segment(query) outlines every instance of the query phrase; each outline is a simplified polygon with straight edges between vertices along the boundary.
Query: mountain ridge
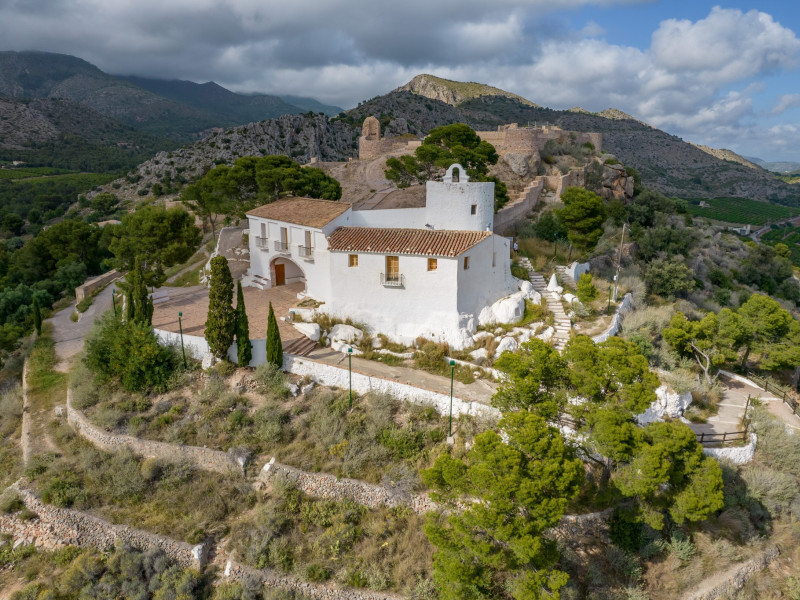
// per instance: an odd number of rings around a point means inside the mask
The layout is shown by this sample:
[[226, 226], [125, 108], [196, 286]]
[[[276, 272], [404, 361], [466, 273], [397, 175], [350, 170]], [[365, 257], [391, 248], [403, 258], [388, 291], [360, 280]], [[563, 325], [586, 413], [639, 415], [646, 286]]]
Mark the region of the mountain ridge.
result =
[[[16, 52], [3, 50], [0, 54], [0, 96], [18, 99], [31, 99], [60, 98], [81, 104], [96, 112], [148, 133], [185, 142], [204, 134], [206, 130], [216, 127], [229, 127], [288, 114], [298, 114], [307, 110], [289, 103], [277, 96], [264, 94], [244, 95], [232, 92], [213, 82], [201, 84], [177, 80], [162, 80], [132, 76], [121, 77], [108, 74], [83, 59], [69, 55], [35, 51]], [[302, 99], [307, 104], [316, 103], [314, 99]]]

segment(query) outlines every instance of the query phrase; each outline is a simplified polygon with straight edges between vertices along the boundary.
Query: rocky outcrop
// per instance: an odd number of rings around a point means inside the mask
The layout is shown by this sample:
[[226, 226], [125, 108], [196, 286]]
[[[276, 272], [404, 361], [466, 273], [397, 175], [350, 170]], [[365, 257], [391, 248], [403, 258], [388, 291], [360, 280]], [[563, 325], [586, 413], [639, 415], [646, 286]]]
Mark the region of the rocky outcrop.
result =
[[514, 99], [527, 106], [536, 107], [534, 103], [518, 95], [489, 85], [472, 82], [460, 82], [449, 80], [426, 74], [419, 74], [406, 84], [396, 89], [395, 91], [408, 91], [422, 96], [456, 106], [470, 99], [486, 96], [497, 96]]
[[[141, 164], [125, 177], [110, 184], [105, 191], [110, 191], [121, 197], [136, 198], [139, 190], [149, 190], [154, 183], [169, 181], [191, 181], [201, 176], [217, 164], [231, 164], [240, 157], [280, 154], [289, 156], [302, 164], [310, 162], [312, 157], [325, 161], [342, 161], [356, 155], [356, 144], [360, 130], [342, 121], [330, 121], [323, 115], [306, 115], [289, 115], [216, 132], [204, 139], [170, 152], [161, 152], [151, 159]], [[112, 188], [114, 184], [119, 184], [120, 188]]]

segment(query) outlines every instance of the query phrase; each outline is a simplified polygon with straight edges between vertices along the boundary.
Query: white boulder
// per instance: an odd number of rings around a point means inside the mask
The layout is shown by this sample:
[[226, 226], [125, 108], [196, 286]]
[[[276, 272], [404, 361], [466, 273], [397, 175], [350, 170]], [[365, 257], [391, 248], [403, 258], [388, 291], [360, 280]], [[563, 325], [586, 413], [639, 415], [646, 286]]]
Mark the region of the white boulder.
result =
[[499, 357], [504, 351], [509, 351], [514, 352], [519, 346], [519, 345], [516, 339], [507, 335], [506, 337], [502, 338], [497, 347], [495, 353], [495, 357]]
[[664, 417], [675, 418], [681, 417], [685, 411], [692, 403], [692, 396], [690, 392], [680, 394], [663, 385], [655, 390], [656, 399], [646, 411], [636, 417], [640, 425], [645, 425], [652, 422], [658, 421], [662, 421]]
[[553, 273], [549, 281], [546, 289], [549, 291], [556, 291], [562, 286], [559, 286], [555, 273]]
[[577, 300], [577, 296], [571, 293], [567, 293], [563, 295], [563, 300], [569, 304], [573, 304], [571, 303]]
[[494, 337], [494, 335], [487, 331], [480, 331], [475, 333], [472, 337], [474, 343], [479, 343], [489, 337]]
[[474, 360], [480, 360], [488, 358], [488, 351], [484, 348], [479, 348], [469, 353], [470, 357]]
[[348, 344], [362, 340], [363, 332], [357, 328], [350, 325], [342, 324], [337, 324], [332, 328], [328, 337], [333, 341], [343, 342]]
[[544, 331], [535, 337], [545, 342], [549, 342], [552, 338], [556, 330], [552, 327], [547, 327]]
[[205, 370], [211, 368], [217, 362], [216, 358], [212, 352], [206, 352], [202, 358], [201, 364], [201, 368]]
[[315, 342], [319, 341], [321, 335], [321, 331], [320, 326], [316, 323], [293, 323], [294, 328], [299, 332], [310, 339]]
[[520, 291], [498, 301], [491, 305], [481, 310], [478, 319], [480, 325], [486, 325], [496, 323], [515, 323], [523, 318], [525, 307], [525, 294]]
[[531, 338], [533, 334], [533, 330], [528, 328], [524, 328], [518, 327], [520, 328], [515, 328], [511, 331], [516, 337], [519, 343], [521, 344], [527, 341]]

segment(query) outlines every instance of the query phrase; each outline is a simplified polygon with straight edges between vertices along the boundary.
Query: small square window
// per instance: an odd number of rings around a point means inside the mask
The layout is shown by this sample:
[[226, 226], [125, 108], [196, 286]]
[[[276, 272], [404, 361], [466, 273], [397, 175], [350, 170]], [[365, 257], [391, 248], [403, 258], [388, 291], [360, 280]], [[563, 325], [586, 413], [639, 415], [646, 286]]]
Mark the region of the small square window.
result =
[[472, 204], [471, 207], [471, 215], [476, 215], [477, 206], [476, 204]]
[[436, 258], [428, 258], [427, 261], [427, 270], [429, 271], [433, 271], [437, 270], [438, 264], [438, 259]]
[[469, 268], [469, 257], [467, 256], [468, 257], [464, 257], [463, 264], [463, 268], [464, 270], [468, 270]]
[[351, 267], [358, 267], [358, 255], [356, 254], [350, 254], [348, 258], [348, 266]]

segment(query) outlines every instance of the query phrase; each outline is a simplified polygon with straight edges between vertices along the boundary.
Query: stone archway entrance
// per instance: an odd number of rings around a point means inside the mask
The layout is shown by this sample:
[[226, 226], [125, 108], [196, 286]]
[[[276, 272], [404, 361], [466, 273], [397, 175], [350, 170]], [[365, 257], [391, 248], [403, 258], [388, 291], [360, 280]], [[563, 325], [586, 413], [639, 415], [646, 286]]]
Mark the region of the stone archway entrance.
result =
[[305, 273], [299, 265], [289, 258], [283, 257], [277, 257], [270, 262], [270, 278], [272, 282], [272, 286], [280, 286], [298, 283], [302, 283], [304, 292], [306, 288], [306, 282]]

